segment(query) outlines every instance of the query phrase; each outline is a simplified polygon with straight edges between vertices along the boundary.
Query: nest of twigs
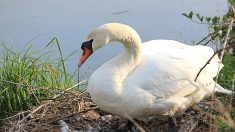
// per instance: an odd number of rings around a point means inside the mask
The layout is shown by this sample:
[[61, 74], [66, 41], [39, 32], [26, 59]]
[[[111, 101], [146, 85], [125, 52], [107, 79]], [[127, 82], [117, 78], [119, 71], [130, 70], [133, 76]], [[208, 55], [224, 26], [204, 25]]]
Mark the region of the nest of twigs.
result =
[[[99, 109], [92, 101], [90, 97], [87, 93], [70, 92], [60, 96], [53, 100], [42, 102], [40, 106], [36, 107], [31, 110], [19, 113], [13, 116], [6, 119], [4, 123], [1, 127], [2, 131], [127, 131], [131, 129], [127, 125], [128, 120], [125, 118], [120, 116], [107, 113]], [[208, 131], [211, 126], [215, 131], [219, 129], [217, 126], [210, 123], [210, 117], [208, 113], [209, 108], [206, 101], [188, 109], [182, 116], [176, 118], [177, 128], [178, 131], [193, 131], [197, 132], [202, 131]], [[170, 122], [161, 120], [153, 117], [145, 121], [138, 121], [139, 126], [143, 128], [146, 131], [171, 131]], [[140, 130], [134, 129], [132, 127], [131, 131], [138, 131]], [[216, 117], [216, 114], [212, 115]]]

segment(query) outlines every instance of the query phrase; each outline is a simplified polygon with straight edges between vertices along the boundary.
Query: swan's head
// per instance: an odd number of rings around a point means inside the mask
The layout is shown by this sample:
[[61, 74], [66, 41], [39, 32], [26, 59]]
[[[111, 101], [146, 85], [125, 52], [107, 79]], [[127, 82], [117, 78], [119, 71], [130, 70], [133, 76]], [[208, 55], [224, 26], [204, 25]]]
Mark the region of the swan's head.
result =
[[107, 23], [109, 24], [105, 24], [98, 27], [89, 34], [85, 42], [83, 42], [81, 48], [83, 51], [83, 53], [81, 57], [80, 58], [79, 67], [84, 63], [91, 54], [102, 47], [103, 47], [107, 44], [112, 41], [118, 41], [122, 43], [141, 43], [141, 40], [138, 35], [136, 31], [130, 27], [124, 24], [118, 23]]
[[88, 58], [91, 54], [102, 47], [103, 47], [108, 43], [109, 43], [112, 38], [112, 36], [108, 29], [107, 31], [107, 26], [105, 25], [103, 25], [97, 28], [89, 34], [85, 42], [82, 43], [81, 48], [83, 51], [81, 58], [80, 56], [80, 61], [78, 66], [80, 67]]

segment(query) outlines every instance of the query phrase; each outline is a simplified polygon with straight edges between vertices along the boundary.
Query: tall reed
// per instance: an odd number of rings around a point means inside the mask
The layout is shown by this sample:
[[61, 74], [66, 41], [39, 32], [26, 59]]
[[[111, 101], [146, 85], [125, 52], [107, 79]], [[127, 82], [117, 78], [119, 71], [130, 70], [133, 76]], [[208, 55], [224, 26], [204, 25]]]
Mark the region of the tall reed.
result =
[[[17, 112], [29, 109], [32, 106], [39, 104], [43, 100], [52, 98], [54, 96], [64, 89], [73, 85], [76, 83], [73, 78], [73, 76], [67, 73], [60, 45], [57, 38], [53, 38], [51, 42], [47, 45], [45, 49], [41, 51], [33, 51], [32, 46], [28, 46], [26, 50], [19, 51], [13, 50], [7, 47], [3, 43], [2, 48], [2, 58], [0, 62], [0, 119], [7, 117]], [[52, 51], [47, 51], [50, 45], [56, 44], [59, 51], [59, 59], [56, 61], [52, 61], [50, 57]]]

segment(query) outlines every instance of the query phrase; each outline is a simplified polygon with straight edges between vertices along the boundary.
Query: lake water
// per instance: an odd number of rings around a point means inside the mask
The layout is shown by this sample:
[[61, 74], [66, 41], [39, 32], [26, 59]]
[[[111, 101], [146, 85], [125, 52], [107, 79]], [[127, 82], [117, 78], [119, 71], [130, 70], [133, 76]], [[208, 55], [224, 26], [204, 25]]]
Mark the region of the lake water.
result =
[[[43, 48], [53, 37], [57, 37], [60, 41], [64, 56], [68, 55], [74, 51], [80, 50], [66, 61], [71, 73], [77, 69], [78, 60], [81, 53], [80, 46], [88, 33], [96, 27], [102, 24], [110, 22], [119, 22], [127, 24], [134, 28], [138, 32], [141, 37], [143, 42], [153, 39], [172, 39], [191, 44], [202, 39], [208, 32], [207, 25], [194, 23], [181, 15], [183, 13], [193, 11], [202, 15], [209, 16], [222, 15], [226, 13], [228, 6], [225, 0], [118, 0], [114, 1], [110, 0], [31, 0], [0, 0], [0, 40], [9, 46], [19, 49], [24, 48], [28, 43], [33, 44], [34, 48], [39, 49]], [[88, 75], [94, 71], [97, 67], [116, 55], [122, 50], [121, 46], [115, 44], [107, 47], [94, 55], [85, 63], [81, 69], [81, 73]]]

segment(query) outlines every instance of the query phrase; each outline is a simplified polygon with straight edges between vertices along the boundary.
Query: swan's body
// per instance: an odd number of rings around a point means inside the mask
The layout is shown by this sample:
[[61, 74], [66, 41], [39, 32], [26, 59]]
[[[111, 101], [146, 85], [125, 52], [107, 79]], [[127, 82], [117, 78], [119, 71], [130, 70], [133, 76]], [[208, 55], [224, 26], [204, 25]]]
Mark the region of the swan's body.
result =
[[[111, 23], [100, 26], [89, 35], [87, 39], [92, 45], [92, 52], [104, 46], [112, 41], [118, 41], [124, 44], [124, 51], [118, 56], [103, 65], [92, 74], [88, 82], [88, 86], [89, 92], [94, 102], [102, 109], [108, 112], [121, 115], [127, 114], [132, 117], [137, 118], [141, 118], [153, 115], [173, 115], [182, 112], [189, 106], [202, 100], [203, 98], [212, 94], [214, 90], [220, 92], [229, 93], [232, 91], [229, 91], [216, 84], [213, 79], [216, 75], [220, 65], [221, 65], [218, 56], [215, 56], [202, 72], [195, 83], [194, 80], [201, 67], [204, 65], [213, 54], [213, 49], [203, 46], [191, 46], [180, 43], [176, 41], [168, 40], [153, 40], [142, 44], [138, 34], [131, 28], [125, 25], [116, 23]], [[90, 54], [84, 59], [83, 57], [81, 64], [82, 64]]]

